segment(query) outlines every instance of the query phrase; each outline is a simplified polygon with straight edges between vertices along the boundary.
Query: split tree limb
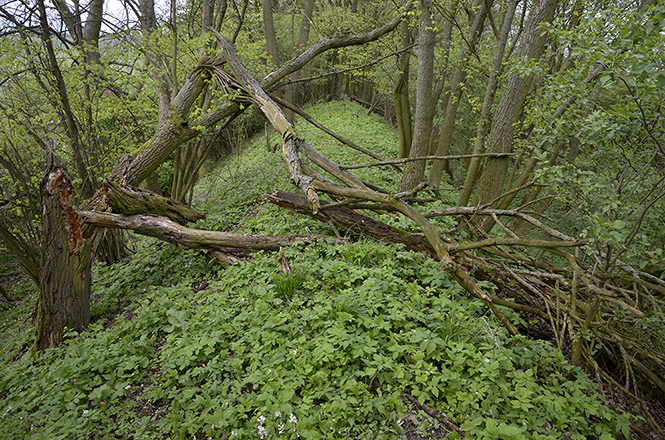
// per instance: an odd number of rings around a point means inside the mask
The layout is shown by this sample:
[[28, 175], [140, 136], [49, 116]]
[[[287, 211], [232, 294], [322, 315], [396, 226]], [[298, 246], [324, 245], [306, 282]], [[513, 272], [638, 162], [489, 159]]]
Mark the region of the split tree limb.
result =
[[190, 208], [183, 204], [169, 198], [164, 197], [146, 190], [130, 187], [126, 185], [120, 184], [112, 180], [107, 180], [102, 183], [101, 191], [107, 191], [109, 200], [109, 205], [115, 213], [126, 215], [142, 214], [145, 215], [154, 215], [166, 217], [178, 223], [183, 224], [196, 221], [205, 218], [205, 214]]

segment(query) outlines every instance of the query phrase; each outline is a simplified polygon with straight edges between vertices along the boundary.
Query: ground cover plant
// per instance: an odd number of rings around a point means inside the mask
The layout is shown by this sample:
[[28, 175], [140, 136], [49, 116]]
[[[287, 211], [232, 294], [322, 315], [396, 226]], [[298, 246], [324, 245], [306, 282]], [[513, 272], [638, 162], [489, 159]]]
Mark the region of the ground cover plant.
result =
[[[630, 416], [605, 406], [601, 394], [580, 368], [569, 366], [561, 354], [547, 342], [509, 335], [479, 301], [467, 297], [434, 260], [400, 247], [348, 236], [349, 244], [320, 243], [284, 249], [291, 271], [284, 274], [275, 253], [255, 253], [248, 262], [222, 269], [211, 256], [148, 239], [132, 239], [133, 255], [122, 263], [95, 267], [90, 330], [82, 334], [69, 333], [61, 347], [47, 350], [43, 356], [13, 360], [3, 354], [0, 370], [0, 417], [2, 438], [62, 439], [121, 438], [151, 439], [286, 438], [460, 438], [450, 422], [465, 432], [467, 438], [508, 439], [614, 438], [629, 437]], [[277, 234], [304, 228], [332, 235], [329, 227], [308, 218], [300, 218], [265, 202], [263, 193], [290, 185], [278, 159], [266, 160], [265, 141], [258, 137], [242, 155], [221, 164], [196, 188], [194, 204], [215, 209], [199, 226], [252, 233]], [[307, 110], [323, 120], [327, 114], [336, 114], [336, 130], [361, 130], [367, 142], [387, 156], [394, 139], [379, 117], [365, 115], [365, 110], [350, 103], [336, 103]], [[30, 327], [7, 321], [12, 315], [2, 313], [3, 339], [13, 331], [20, 342], [31, 338]], [[340, 145], [322, 137], [319, 144], [324, 152], [342, 163], [346, 154]], [[379, 185], [389, 171], [371, 170], [363, 177]], [[506, 310], [515, 323], [520, 317]], [[31, 308], [26, 299], [18, 307]], [[298, 130], [310, 130], [300, 122]]]

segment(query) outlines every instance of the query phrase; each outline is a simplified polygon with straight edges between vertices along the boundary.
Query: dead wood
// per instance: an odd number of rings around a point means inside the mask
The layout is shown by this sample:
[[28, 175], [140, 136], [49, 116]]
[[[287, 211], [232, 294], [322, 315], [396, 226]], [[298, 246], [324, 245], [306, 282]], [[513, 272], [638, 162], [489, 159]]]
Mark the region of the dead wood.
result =
[[307, 244], [323, 240], [329, 240], [340, 243], [339, 239], [323, 235], [309, 234], [278, 236], [248, 235], [235, 233], [202, 230], [185, 227], [164, 217], [145, 215], [124, 216], [116, 214], [91, 211], [81, 211], [80, 215], [86, 224], [98, 227], [126, 229], [131, 230], [142, 235], [150, 236], [189, 248], [224, 251], [220, 248], [235, 248], [278, 251], [282, 247], [289, 246], [299, 243]]
[[577, 247], [585, 245], [588, 241], [586, 240], [564, 241], [552, 241], [529, 239], [493, 237], [477, 242], [458, 244], [453, 251], [461, 251], [500, 245], [517, 246], [522, 246], [540, 248], [573, 247]]
[[346, 209], [342, 206], [335, 206], [331, 202], [321, 201], [321, 209], [315, 214], [308, 208], [307, 199], [303, 196], [278, 190], [271, 194], [264, 195], [269, 202], [281, 207], [316, 219], [328, 224], [332, 223], [336, 226], [352, 233], [361, 234], [374, 239], [388, 243], [403, 244], [407, 249], [424, 253], [433, 257], [435, 253], [432, 247], [423, 236], [415, 235], [395, 227], [390, 226], [365, 215]]
[[145, 215], [154, 215], [166, 217], [180, 224], [196, 221], [205, 218], [205, 214], [192, 209], [187, 206], [172, 199], [164, 197], [149, 191], [132, 187], [110, 180], [106, 180], [102, 184], [101, 190], [108, 192], [109, 205], [115, 213], [126, 215], [142, 214]]
[[455, 431], [459, 433], [461, 437], [465, 437], [465, 433], [445, 414], [423, 403], [419, 402], [416, 398], [409, 394], [403, 391], [402, 395], [402, 399], [411, 403], [412, 403], [427, 414], [440, 422], [449, 431]]

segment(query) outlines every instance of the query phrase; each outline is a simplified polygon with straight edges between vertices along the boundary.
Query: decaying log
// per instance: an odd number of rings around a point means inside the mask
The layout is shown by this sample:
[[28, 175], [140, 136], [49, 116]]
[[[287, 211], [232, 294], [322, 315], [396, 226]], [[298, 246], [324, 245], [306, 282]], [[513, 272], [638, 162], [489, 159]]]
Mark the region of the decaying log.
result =
[[455, 431], [459, 433], [461, 437], [465, 437], [465, 433], [445, 414], [421, 402], [413, 396], [403, 391], [402, 395], [402, 399], [412, 403], [427, 414], [437, 420], [449, 431]]

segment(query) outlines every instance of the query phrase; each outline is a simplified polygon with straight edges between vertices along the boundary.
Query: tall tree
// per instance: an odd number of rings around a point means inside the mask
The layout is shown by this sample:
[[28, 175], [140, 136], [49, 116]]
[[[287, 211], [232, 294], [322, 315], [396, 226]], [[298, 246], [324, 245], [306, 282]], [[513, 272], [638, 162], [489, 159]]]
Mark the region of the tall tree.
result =
[[410, 62], [411, 31], [408, 21], [406, 20], [400, 25], [401, 45], [402, 52], [398, 58], [398, 74], [393, 93], [397, 130], [399, 139], [398, 158], [405, 158], [409, 156], [412, 140], [412, 132], [411, 105], [409, 96]]
[[[419, 158], [427, 155], [432, 126], [434, 111], [434, 104], [432, 100], [434, 52], [434, 32], [432, 20], [432, 0], [425, 0], [420, 3], [420, 11], [418, 37], [418, 48], [417, 52], [418, 62], [414, 131], [409, 156], [411, 158]], [[399, 191], [407, 191], [415, 188], [423, 179], [426, 163], [422, 160], [415, 160], [406, 164], [399, 186]]]
[[[470, 55], [475, 49], [476, 44], [484, 26], [485, 20], [494, 0], [482, 0], [477, 5], [479, 11], [475, 14], [466, 39], [467, 43], [462, 48], [452, 80], [446, 101], [447, 105], [445, 106], [443, 119], [440, 128], [440, 134], [437, 147], [435, 151], [435, 155], [442, 156], [448, 155], [452, 141], [453, 131], [459, 105], [463, 91], [463, 85], [466, 76], [465, 72], [468, 59]], [[444, 168], [445, 160], [434, 160], [428, 179], [428, 184], [432, 187], [436, 188], [440, 184]]]
[[[518, 0], [509, 0], [502, 25], [499, 39], [496, 44], [494, 58], [483, 101], [478, 121], [475, 140], [472, 154], [479, 155], [484, 151], [485, 138], [491, 110], [496, 92], [498, 80], [504, 58], [504, 54], [508, 40], [509, 34], [513, 24], [513, 19], [517, 5]], [[474, 183], [476, 180], [480, 164], [480, 157], [474, 157], [470, 160], [463, 186], [457, 205], [460, 206], [466, 206], [470, 198]]]
[[[492, 120], [486, 152], [491, 153], [512, 153], [514, 126], [517, 122], [533, 80], [533, 76], [517, 69], [510, 75]], [[518, 57], [520, 62], [526, 64], [537, 61], [544, 50], [547, 38], [541, 29], [541, 24], [549, 22], [553, 19], [557, 0], [543, 0], [532, 5], [521, 41]], [[486, 161], [478, 183], [478, 188], [474, 197], [474, 205], [483, 206], [494, 201], [501, 194], [509, 163], [509, 157], [489, 157]], [[483, 228], [487, 231], [494, 224], [490, 221], [486, 221]]]

